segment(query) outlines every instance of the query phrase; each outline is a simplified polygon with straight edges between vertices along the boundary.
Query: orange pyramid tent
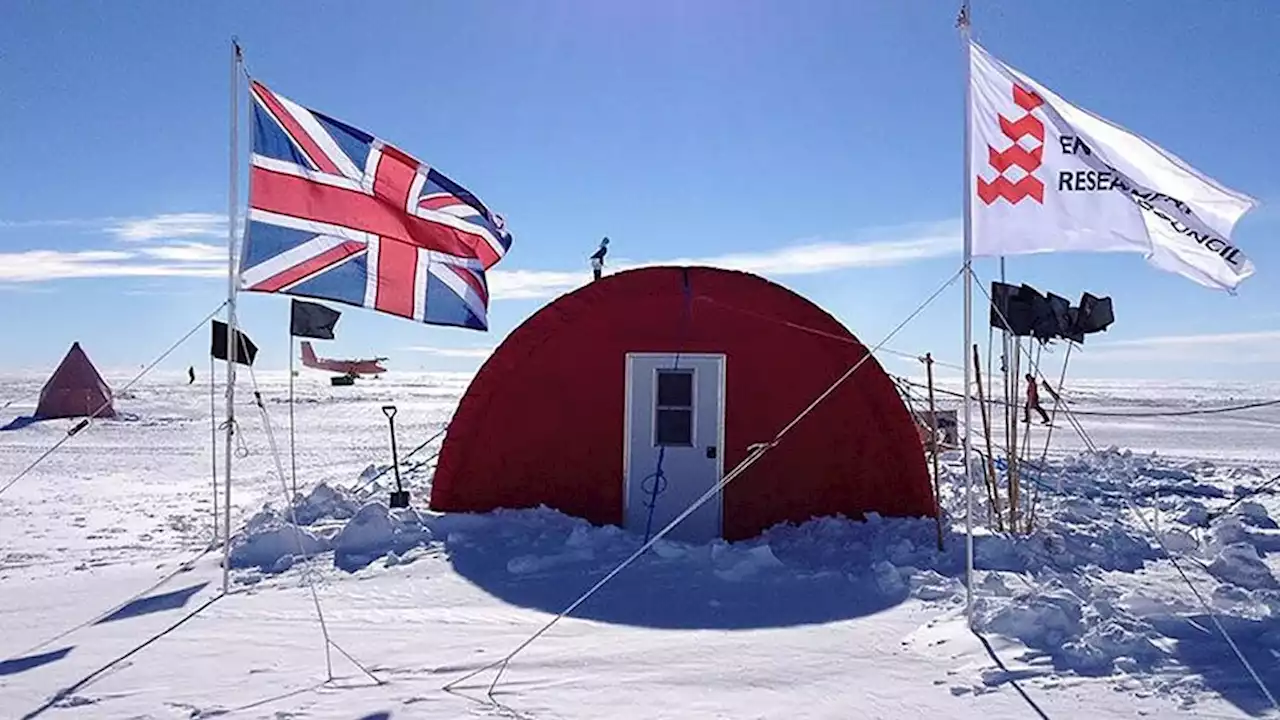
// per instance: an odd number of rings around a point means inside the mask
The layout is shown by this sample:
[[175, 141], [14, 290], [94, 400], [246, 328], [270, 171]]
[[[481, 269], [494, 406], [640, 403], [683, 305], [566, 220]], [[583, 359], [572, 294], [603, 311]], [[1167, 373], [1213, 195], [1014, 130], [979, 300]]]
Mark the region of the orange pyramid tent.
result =
[[72, 346], [56, 370], [42, 388], [35, 415], [35, 419], [45, 419], [93, 416], [111, 418], [116, 416], [112, 401], [112, 392], [77, 341]]

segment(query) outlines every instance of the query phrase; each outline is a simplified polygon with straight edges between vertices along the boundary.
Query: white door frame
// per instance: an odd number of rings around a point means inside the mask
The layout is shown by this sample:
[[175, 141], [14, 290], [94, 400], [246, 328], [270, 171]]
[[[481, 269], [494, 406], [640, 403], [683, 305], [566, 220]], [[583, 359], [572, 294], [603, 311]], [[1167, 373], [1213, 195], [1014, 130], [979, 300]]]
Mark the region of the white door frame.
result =
[[[656, 375], [657, 370], [683, 369], [676, 364], [676, 358], [715, 361], [718, 369], [718, 406], [716, 414], [717, 423], [715, 468], [715, 483], [719, 483], [724, 474], [724, 455], [727, 359], [725, 353], [630, 352], [624, 356], [625, 373], [624, 396], [623, 459], [623, 499], [622, 518], [624, 527], [629, 516], [631, 491], [633, 482], [631, 475], [631, 454], [634, 371], [634, 360], [648, 359], [657, 360], [671, 360], [673, 367], [656, 368], [650, 407], [656, 407], [657, 388]], [[723, 490], [706, 502], [715, 504], [718, 537], [723, 537], [724, 520], [723, 511]], [[700, 443], [696, 428], [699, 409], [698, 374], [695, 372], [693, 395], [695, 405], [693, 423], [694, 427], [693, 440], [696, 448]], [[703, 441], [700, 446], [704, 448], [711, 443]]]

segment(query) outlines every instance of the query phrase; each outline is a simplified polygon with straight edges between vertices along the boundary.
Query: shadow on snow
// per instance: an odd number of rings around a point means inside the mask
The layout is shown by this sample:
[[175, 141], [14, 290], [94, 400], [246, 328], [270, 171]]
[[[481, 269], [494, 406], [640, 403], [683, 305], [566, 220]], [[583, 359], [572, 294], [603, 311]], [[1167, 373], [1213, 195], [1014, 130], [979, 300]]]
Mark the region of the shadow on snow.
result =
[[[822, 518], [799, 527], [783, 524], [750, 541], [696, 545], [661, 540], [572, 613], [572, 617], [618, 624], [671, 629], [745, 629], [825, 623], [872, 615], [906, 600], [911, 589], [893, 564], [878, 564], [883, 541], [929, 555], [933, 564], [962, 566], [936, 556], [933, 521], [915, 519], [859, 523]], [[613, 526], [600, 527], [544, 509], [494, 512], [488, 515], [449, 515], [438, 519], [434, 526], [457, 573], [504, 602], [551, 613], [561, 612], [639, 548], [644, 538]]]
[[0, 676], [14, 675], [62, 660], [70, 653], [74, 646], [69, 646], [54, 651], [7, 660], [0, 662]]
[[208, 585], [208, 581], [174, 591], [142, 597], [127, 604], [111, 614], [99, 620], [93, 624], [98, 625], [157, 612], [180, 609], [186, 605], [192, 597]]
[[0, 432], [18, 430], [26, 427], [38, 421], [34, 416], [18, 416], [0, 428]]
[[[1170, 654], [1192, 672], [1197, 673], [1205, 686], [1250, 715], [1261, 716], [1272, 710], [1272, 705], [1237, 657], [1210, 618], [1204, 615], [1152, 618], [1152, 623], [1161, 634], [1177, 642]], [[1280, 659], [1276, 650], [1280, 645], [1280, 620], [1272, 619], [1256, 620], [1219, 614], [1218, 619], [1239, 649], [1248, 660], [1273, 695], [1280, 691]]]

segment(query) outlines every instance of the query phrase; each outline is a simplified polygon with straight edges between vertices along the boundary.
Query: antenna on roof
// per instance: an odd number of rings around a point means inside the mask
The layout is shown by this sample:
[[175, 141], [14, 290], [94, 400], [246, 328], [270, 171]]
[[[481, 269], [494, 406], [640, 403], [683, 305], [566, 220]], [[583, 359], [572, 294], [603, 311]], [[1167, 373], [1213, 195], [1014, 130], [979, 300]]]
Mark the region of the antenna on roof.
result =
[[603, 272], [604, 260], [608, 250], [609, 238], [606, 236], [602, 238], [597, 249], [590, 257], [591, 264], [593, 272], [593, 280], [600, 280]]

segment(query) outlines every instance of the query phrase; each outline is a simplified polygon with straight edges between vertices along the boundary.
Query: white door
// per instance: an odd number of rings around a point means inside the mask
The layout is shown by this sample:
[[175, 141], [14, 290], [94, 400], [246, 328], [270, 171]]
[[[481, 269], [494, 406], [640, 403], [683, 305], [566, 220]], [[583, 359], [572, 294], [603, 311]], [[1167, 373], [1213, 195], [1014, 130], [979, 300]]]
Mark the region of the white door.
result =
[[[725, 357], [719, 354], [680, 354], [628, 353], [626, 360], [626, 413], [624, 447], [624, 525], [629, 530], [645, 536], [655, 534], [716, 485], [722, 475]], [[665, 538], [702, 543], [722, 536], [722, 501], [718, 492], [668, 533]]]

